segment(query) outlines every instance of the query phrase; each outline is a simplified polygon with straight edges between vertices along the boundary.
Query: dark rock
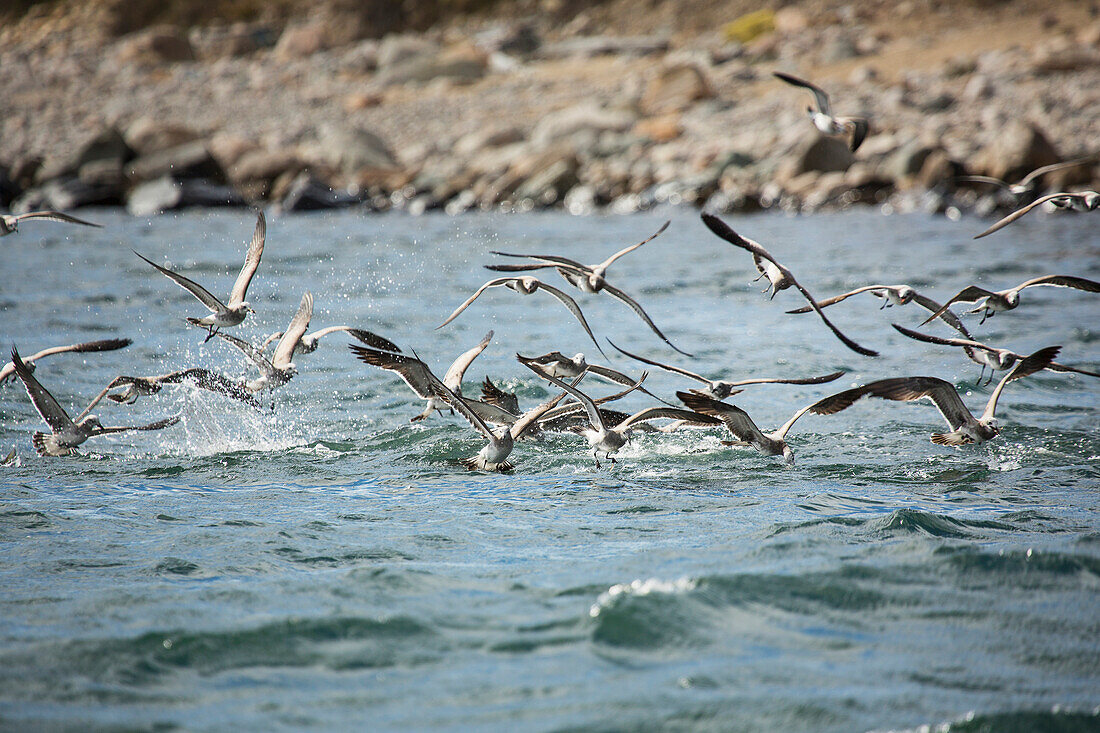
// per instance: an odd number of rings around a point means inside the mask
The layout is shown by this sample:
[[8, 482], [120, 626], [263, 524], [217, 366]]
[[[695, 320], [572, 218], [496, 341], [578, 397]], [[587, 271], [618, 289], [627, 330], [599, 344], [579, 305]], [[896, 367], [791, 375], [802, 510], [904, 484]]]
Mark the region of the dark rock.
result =
[[68, 170], [75, 173], [88, 163], [100, 161], [109, 161], [120, 166], [131, 160], [134, 156], [134, 151], [129, 147], [124, 138], [116, 127], [107, 127], [102, 130], [84, 144], [78, 151], [70, 163]]
[[125, 184], [125, 178], [121, 161], [110, 159], [105, 159], [88, 162], [79, 168], [78, 177], [82, 182], [91, 185], [102, 185], [120, 188]]
[[477, 46], [487, 52], [496, 52], [519, 56], [528, 56], [535, 53], [541, 47], [541, 40], [533, 23], [529, 22], [519, 22], [496, 27], [478, 34], [476, 40]]
[[247, 203], [238, 193], [228, 186], [197, 179], [185, 180], [177, 180], [169, 176], [142, 183], [131, 190], [126, 203], [128, 212], [135, 216], [148, 216], [170, 210], [195, 206], [209, 207], [226, 206], [243, 206]]
[[51, 181], [40, 187], [26, 191], [12, 204], [12, 211], [23, 212], [38, 209], [68, 210], [86, 206], [102, 205], [107, 206], [119, 205], [122, 201], [120, 188], [115, 186], [88, 184], [75, 177], [69, 177]]
[[808, 172], [822, 172], [845, 171], [856, 160], [843, 139], [813, 134], [798, 145], [792, 153], [789, 160], [782, 165], [777, 177], [789, 180]]
[[142, 117], [128, 126], [123, 134], [125, 142], [137, 157], [158, 152], [200, 139], [201, 134], [186, 126], [170, 122], [164, 122], [152, 117]]
[[200, 140], [180, 145], [143, 156], [132, 161], [126, 169], [127, 177], [133, 182], [142, 182], [169, 176], [178, 180], [193, 178], [201, 178], [222, 183], [226, 181], [225, 172], [210, 153], [204, 142]]
[[241, 156], [229, 171], [230, 180], [238, 184], [261, 182], [270, 184], [283, 175], [297, 176], [306, 166], [295, 151], [284, 149], [272, 150], [260, 149], [248, 152]]
[[885, 177], [891, 180], [897, 181], [911, 177], [917, 174], [921, 169], [929, 155], [937, 148], [924, 144], [919, 139], [912, 139], [889, 156], [882, 164], [881, 170]]
[[119, 42], [115, 57], [116, 62], [122, 65], [158, 65], [168, 62], [194, 61], [195, 57], [193, 49], [188, 38], [176, 26], [162, 25], [151, 27], [128, 36]]
[[0, 165], [0, 208], [7, 208], [11, 203], [20, 193], [20, 189], [15, 182], [12, 177], [7, 166]]
[[311, 172], [303, 171], [294, 178], [287, 191], [281, 200], [281, 208], [285, 211], [305, 211], [338, 208], [350, 206], [361, 202], [362, 198], [347, 191], [340, 191], [334, 190], [323, 181], [314, 176]]

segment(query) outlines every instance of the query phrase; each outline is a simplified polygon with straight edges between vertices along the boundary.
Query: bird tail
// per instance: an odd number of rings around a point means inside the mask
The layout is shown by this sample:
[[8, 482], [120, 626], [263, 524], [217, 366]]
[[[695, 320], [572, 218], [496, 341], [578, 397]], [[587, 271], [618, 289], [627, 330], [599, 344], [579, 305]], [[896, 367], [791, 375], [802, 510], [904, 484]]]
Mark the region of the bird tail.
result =
[[65, 456], [71, 454], [72, 448], [60, 444], [55, 435], [41, 432], [34, 432], [32, 436], [32, 442], [39, 455], [46, 456]]
[[514, 465], [508, 461], [504, 461], [490, 466], [484, 462], [480, 456], [472, 456], [474, 457], [459, 459], [462, 465], [469, 470], [483, 470], [490, 471], [509, 472], [514, 469]]
[[974, 443], [973, 439], [964, 434], [956, 432], [948, 433], [935, 433], [931, 435], [931, 442], [936, 444], [956, 447]]

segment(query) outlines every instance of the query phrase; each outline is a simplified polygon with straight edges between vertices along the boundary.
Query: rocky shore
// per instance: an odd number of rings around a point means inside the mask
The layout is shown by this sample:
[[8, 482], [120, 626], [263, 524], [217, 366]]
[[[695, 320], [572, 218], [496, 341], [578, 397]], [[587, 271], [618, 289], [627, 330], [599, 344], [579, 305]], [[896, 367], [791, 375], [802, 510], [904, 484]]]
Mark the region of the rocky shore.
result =
[[[863, 15], [851, 5], [799, 3], [729, 18], [718, 8], [709, 31], [646, 27], [640, 20], [609, 29], [593, 11], [559, 26], [540, 18], [468, 18], [423, 32], [350, 40], [333, 33], [333, 19], [299, 19], [278, 27], [258, 21], [179, 27], [156, 24], [116, 38], [93, 34], [76, 12], [39, 11], [0, 31], [0, 89], [6, 108], [0, 127], [0, 206], [17, 211], [119, 204], [140, 217], [185, 206], [260, 205], [299, 210], [344, 206], [457, 213], [474, 208], [634, 211], [662, 203], [708, 206], [718, 211], [813, 210], [873, 203], [899, 210], [990, 212], [1016, 203], [1007, 194], [957, 177], [975, 173], [1013, 180], [1040, 166], [1100, 151], [1100, 20], [1085, 2], [997, 3], [937, 15], [930, 1], [876, 5]], [[842, 139], [820, 136], [806, 118], [810, 95], [773, 78], [776, 69], [812, 79], [828, 90], [838, 113], [868, 116], [872, 132], [854, 155]], [[1100, 165], [1094, 158], [1046, 177], [1042, 188], [1098, 188]]]

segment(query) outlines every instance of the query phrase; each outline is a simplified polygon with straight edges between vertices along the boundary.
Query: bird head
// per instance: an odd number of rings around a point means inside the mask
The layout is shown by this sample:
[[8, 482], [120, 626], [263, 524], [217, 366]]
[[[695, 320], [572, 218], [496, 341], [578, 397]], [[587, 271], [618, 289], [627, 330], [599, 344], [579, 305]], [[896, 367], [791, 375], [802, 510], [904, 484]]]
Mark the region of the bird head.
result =
[[782, 450], [782, 454], [784, 459], [789, 466], [793, 466], [795, 462], [794, 454], [792, 450], [788, 445], [784, 444]]
[[914, 289], [908, 286], [903, 286], [897, 289], [897, 297], [900, 304], [905, 305], [912, 301], [915, 295]]
[[247, 313], [255, 315], [256, 311], [253, 309], [248, 301], [242, 301], [241, 308]]

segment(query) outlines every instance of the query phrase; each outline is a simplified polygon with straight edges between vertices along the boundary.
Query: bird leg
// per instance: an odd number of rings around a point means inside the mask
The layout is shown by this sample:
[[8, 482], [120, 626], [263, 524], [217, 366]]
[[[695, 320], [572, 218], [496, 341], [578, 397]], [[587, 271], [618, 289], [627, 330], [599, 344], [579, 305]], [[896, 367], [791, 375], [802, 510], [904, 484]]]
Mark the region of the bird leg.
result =
[[593, 450], [593, 455], [595, 462], [595, 467], [597, 470], [600, 469], [601, 465], [598, 459], [598, 448]]
[[203, 344], [209, 342], [216, 334], [220, 330], [216, 326], [212, 326], [208, 331], [208, 336], [204, 339]]
[[616, 464], [617, 463], [616, 459], [612, 456], [610, 452], [605, 452], [605, 456], [612, 464]]
[[985, 368], [986, 370], [986, 365], [982, 364], [980, 373], [979, 378], [976, 383], [976, 386], [981, 386], [982, 379], [984, 378]]

